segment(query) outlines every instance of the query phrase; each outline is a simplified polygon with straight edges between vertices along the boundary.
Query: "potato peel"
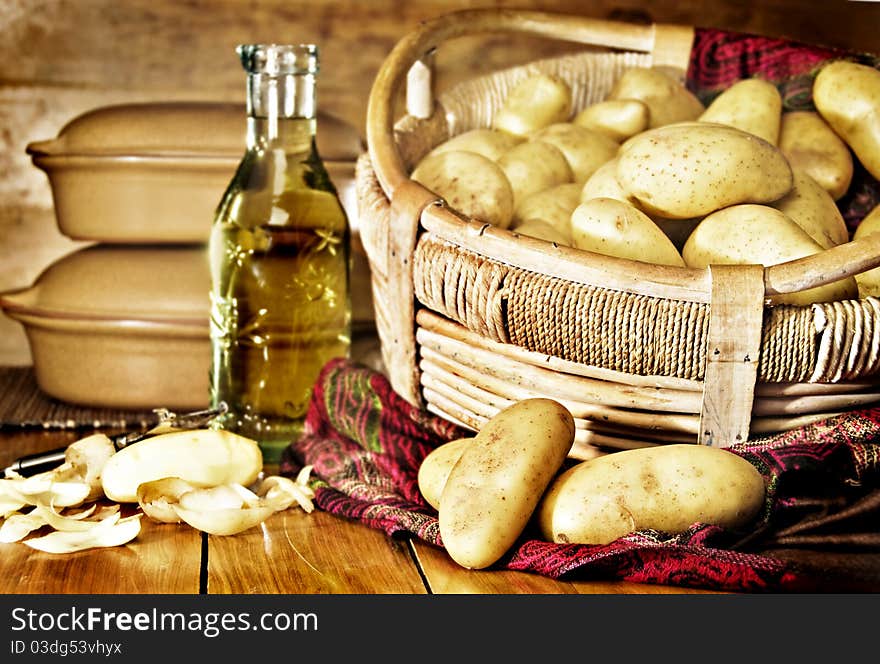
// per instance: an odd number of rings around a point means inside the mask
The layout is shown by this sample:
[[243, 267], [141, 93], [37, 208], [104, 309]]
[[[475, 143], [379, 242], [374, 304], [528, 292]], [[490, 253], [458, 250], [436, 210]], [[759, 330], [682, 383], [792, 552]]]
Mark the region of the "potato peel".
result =
[[0, 480], [0, 508], [5, 516], [27, 505], [48, 504], [53, 504], [59, 507], [67, 507], [76, 506], [85, 502], [91, 491], [90, 486], [84, 482], [72, 481], [57, 481], [47, 474], [40, 474], [28, 478], [18, 477], [11, 477]]
[[149, 518], [161, 523], [180, 523], [181, 519], [171, 505], [179, 501], [180, 496], [194, 488], [193, 484], [177, 477], [170, 477], [151, 481], [140, 484], [137, 491], [138, 502], [141, 509]]
[[258, 493], [268, 502], [276, 506], [278, 510], [286, 509], [295, 502], [307, 513], [311, 513], [315, 509], [312, 501], [315, 492], [308, 486], [307, 482], [312, 466], [307, 466], [300, 473], [295, 481], [281, 476], [269, 476], [265, 478], [258, 488]]
[[85, 531], [56, 531], [41, 537], [27, 539], [23, 543], [35, 549], [49, 553], [69, 553], [94, 548], [113, 547], [127, 543], [136, 538], [140, 531], [142, 514], [137, 514], [124, 518], [111, 516], [99, 522], [95, 522], [93, 527]]
[[239, 484], [232, 483], [209, 487], [194, 486], [179, 478], [167, 478], [142, 484], [138, 489], [139, 504], [144, 513], [158, 521], [169, 522], [183, 521], [195, 529], [211, 534], [224, 536], [236, 534], [257, 526], [274, 513], [287, 509], [297, 502], [307, 513], [313, 511], [314, 507], [311, 498], [315, 495], [307, 483], [312, 467], [305, 467], [295, 481], [281, 476], [270, 476], [263, 479], [253, 491]]
[[237, 534], [260, 524], [277, 511], [272, 506], [244, 508], [225, 508], [209, 510], [192, 510], [184, 508], [179, 505], [173, 505], [173, 508], [184, 522], [196, 529], [210, 534], [224, 536]]
[[7, 516], [0, 528], [0, 542], [7, 543], [16, 542], [21, 540], [28, 536], [33, 531], [37, 530], [47, 524], [45, 518], [35, 510], [25, 513], [14, 513]]
[[115, 522], [120, 520], [120, 513], [117, 511], [109, 514], [100, 521], [90, 521], [85, 518], [81, 518], [77, 515], [72, 517], [62, 515], [49, 507], [41, 505], [36, 505], [33, 512], [40, 516], [44, 520], [46, 524], [61, 532], [87, 532], [93, 529], [98, 525], [108, 522]]

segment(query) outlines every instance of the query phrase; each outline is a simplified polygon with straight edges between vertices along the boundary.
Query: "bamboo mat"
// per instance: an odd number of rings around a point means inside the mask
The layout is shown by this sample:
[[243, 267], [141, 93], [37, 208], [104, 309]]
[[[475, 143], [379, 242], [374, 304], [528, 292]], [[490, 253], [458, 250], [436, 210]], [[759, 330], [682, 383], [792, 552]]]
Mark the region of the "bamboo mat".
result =
[[13, 427], [38, 427], [48, 429], [76, 429], [89, 427], [102, 428], [140, 428], [152, 426], [159, 419], [153, 411], [135, 411], [85, 407], [60, 401], [43, 393], [38, 386], [31, 366], [0, 367], [0, 428]]

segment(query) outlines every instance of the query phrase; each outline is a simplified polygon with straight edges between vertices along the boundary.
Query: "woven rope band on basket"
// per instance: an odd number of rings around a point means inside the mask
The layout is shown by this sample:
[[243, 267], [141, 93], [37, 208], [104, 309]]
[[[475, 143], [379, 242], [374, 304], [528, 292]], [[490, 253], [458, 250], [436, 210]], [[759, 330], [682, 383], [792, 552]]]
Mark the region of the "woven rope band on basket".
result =
[[[554, 73], [572, 87], [574, 112], [605, 97], [620, 73], [633, 66], [673, 66], [684, 76], [695, 30], [676, 26], [632, 26], [542, 13], [471, 10], [430, 22], [396, 46], [376, 80], [368, 108], [368, 152], [357, 162], [357, 185], [362, 239], [370, 262], [374, 304], [384, 363], [395, 390], [412, 403], [477, 431], [496, 412], [519, 399], [535, 396], [555, 397], [573, 412], [578, 430], [572, 456], [587, 458], [602, 448], [618, 449], [680, 441], [724, 445], [755, 435], [788, 429], [880, 400], [876, 377], [880, 369], [880, 302], [874, 298], [801, 306], [767, 306], [772, 294], [806, 289], [878, 265], [879, 243], [852, 242], [789, 266], [716, 266], [708, 270], [680, 269], [613, 259], [521, 236], [460, 215], [407, 176], [418, 160], [441, 141], [473, 128], [486, 127], [513, 84], [536, 71]], [[490, 26], [582, 41], [591, 45], [586, 52], [540, 60], [461, 83], [433, 98], [426, 59], [441, 40]], [[407, 81], [408, 115], [393, 121], [391, 100]]]
[[[535, 274], [493, 261], [425, 235], [417, 245], [413, 260], [416, 299], [423, 305], [491, 340], [512, 344], [574, 362], [631, 374], [669, 376], [703, 381], [710, 305], [657, 298], [573, 283], [547, 275]], [[811, 307], [781, 306], [769, 309], [763, 325], [758, 379], [767, 382], [835, 382], [878, 372], [878, 338], [872, 327], [880, 309], [880, 302], [875, 297], [862, 300], [816, 304]]]

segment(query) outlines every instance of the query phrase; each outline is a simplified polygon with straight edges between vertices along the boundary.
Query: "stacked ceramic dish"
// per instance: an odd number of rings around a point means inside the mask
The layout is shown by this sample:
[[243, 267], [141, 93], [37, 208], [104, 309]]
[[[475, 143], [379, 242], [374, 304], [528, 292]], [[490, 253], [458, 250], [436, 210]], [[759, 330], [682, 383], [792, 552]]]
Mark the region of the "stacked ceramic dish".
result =
[[[80, 115], [64, 126], [55, 139], [30, 143], [27, 148], [35, 166], [45, 172], [50, 182], [58, 227], [65, 236], [93, 243], [54, 262], [28, 287], [0, 295], [0, 308], [24, 326], [30, 347], [38, 386], [50, 396], [81, 405], [126, 408], [200, 408], [207, 405], [210, 356], [208, 327], [210, 279], [206, 247], [214, 211], [244, 151], [245, 109], [242, 104], [162, 102], [101, 107]], [[353, 283], [356, 325], [370, 325], [372, 318], [367, 261], [359, 247], [353, 167], [364, 146], [356, 130], [330, 115], [319, 117], [318, 147], [350, 217], [355, 234]]]

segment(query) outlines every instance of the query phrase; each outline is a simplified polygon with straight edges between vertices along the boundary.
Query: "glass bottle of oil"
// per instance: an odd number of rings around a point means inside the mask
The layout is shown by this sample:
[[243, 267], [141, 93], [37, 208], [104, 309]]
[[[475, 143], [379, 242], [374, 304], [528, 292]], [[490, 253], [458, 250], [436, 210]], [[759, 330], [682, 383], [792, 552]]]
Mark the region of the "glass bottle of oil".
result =
[[211, 402], [214, 407], [225, 401], [228, 411], [215, 424], [259, 441], [266, 463], [277, 462], [282, 449], [300, 433], [315, 380], [322, 366], [331, 358], [349, 355], [351, 314], [349, 287], [350, 255], [350, 227], [346, 214], [317, 149], [316, 87], [319, 59], [316, 45], [242, 44], [236, 48], [247, 75], [247, 114], [246, 149], [239, 166], [218, 207], [209, 242], [212, 284], [211, 297]]

